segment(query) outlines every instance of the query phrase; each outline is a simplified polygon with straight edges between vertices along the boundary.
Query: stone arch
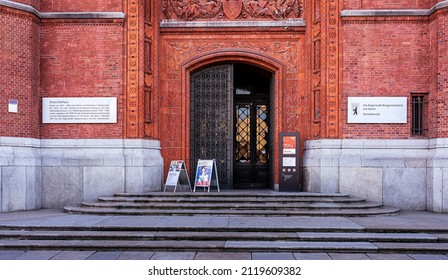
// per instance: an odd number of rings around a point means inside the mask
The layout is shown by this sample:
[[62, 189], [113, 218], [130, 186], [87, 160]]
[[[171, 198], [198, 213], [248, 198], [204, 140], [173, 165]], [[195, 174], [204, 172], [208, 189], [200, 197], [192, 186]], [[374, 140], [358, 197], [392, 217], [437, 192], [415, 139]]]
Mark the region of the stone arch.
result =
[[201, 54], [191, 58], [180, 66], [181, 72], [181, 82], [182, 80], [181, 90], [182, 126], [184, 131], [182, 134], [182, 157], [190, 161], [190, 129], [190, 74], [202, 68], [222, 63], [240, 63], [249, 64], [266, 70], [272, 73], [274, 82], [271, 99], [271, 112], [274, 117], [273, 128], [277, 135], [273, 135], [273, 141], [272, 145], [274, 150], [272, 162], [273, 178], [274, 185], [278, 184], [278, 151], [277, 147], [278, 140], [278, 136], [277, 132], [282, 131], [282, 101], [285, 88], [286, 74], [286, 65], [274, 58], [264, 54], [251, 51], [228, 49], [224, 50], [214, 51]]

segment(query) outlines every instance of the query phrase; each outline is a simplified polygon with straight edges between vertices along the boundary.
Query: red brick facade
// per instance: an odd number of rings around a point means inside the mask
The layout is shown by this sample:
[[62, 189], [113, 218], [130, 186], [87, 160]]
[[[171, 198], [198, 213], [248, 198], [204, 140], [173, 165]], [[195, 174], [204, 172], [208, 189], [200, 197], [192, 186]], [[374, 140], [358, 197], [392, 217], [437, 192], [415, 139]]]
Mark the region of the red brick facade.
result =
[[[348, 20], [343, 22], [343, 51], [342, 67], [343, 71], [343, 103], [342, 108], [348, 108], [347, 98], [359, 96], [397, 96], [408, 97], [408, 105], [411, 101], [410, 93], [428, 93], [431, 79], [431, 70], [429, 30], [427, 20], [419, 20], [410, 22], [405, 19], [390, 19], [386, 21], [380, 20], [367, 23], [363, 21]], [[380, 139], [385, 137], [397, 139], [408, 138], [410, 134], [410, 108], [409, 108], [407, 124], [347, 124], [343, 126], [343, 138], [367, 138]], [[343, 120], [347, 120], [347, 110], [343, 110]], [[405, 39], [401, 34], [406, 34]]]
[[[40, 93], [42, 97], [118, 97], [118, 108], [123, 108], [123, 63], [122, 59], [123, 51], [123, 27], [121, 23], [115, 24], [92, 24], [66, 23], [62, 22], [43, 24], [40, 31], [41, 69], [41, 76]], [[121, 138], [123, 133], [123, 114], [121, 109], [117, 115], [118, 120], [117, 124], [79, 124], [75, 125], [57, 124], [45, 124], [41, 126], [42, 138]]]
[[[3, 136], [39, 138], [40, 111], [39, 82], [40, 77], [39, 30], [39, 24], [38, 20], [35, 16], [21, 12], [17, 12], [11, 9], [0, 7], [0, 50], [0, 56], [1, 60], [0, 69], [0, 105], [1, 109], [0, 126], [0, 135]], [[8, 100], [18, 100], [19, 113], [6, 113], [8, 110]]]
[[[423, 137], [438, 138], [448, 137], [447, 101], [448, 73], [447, 41], [448, 9], [446, 5], [430, 10], [438, 3], [447, 4], [440, 0], [343, 0], [300, 0], [300, 12], [298, 18], [307, 24], [299, 27], [287, 28], [272, 27], [240, 28], [235, 25], [221, 28], [160, 27], [161, 20], [174, 18], [159, 1], [80, 0], [22, 0], [10, 1], [32, 6], [41, 13], [122, 12], [127, 16], [121, 19], [89, 18], [74, 19], [68, 16], [51, 19], [26, 10], [0, 5], [1, 64], [0, 69], [0, 136], [26, 137], [50, 139], [71, 138], [150, 138], [160, 140], [165, 161], [181, 158], [188, 159], [189, 123], [189, 76], [192, 71], [217, 62], [236, 61], [252, 64], [271, 71], [275, 79], [274, 110], [275, 132], [300, 131], [303, 139], [338, 138], [411, 139], [409, 108], [408, 124], [347, 124], [347, 98], [358, 96], [401, 96], [410, 98], [412, 93], [424, 93], [427, 97], [427, 132]], [[41, 124], [41, 103], [43, 97], [118, 97], [118, 122], [114, 124]], [[19, 114], [6, 113], [8, 99], [18, 99]], [[396, 11], [397, 15], [383, 14], [361, 14], [371, 10]], [[186, 22], [207, 21], [193, 11]], [[233, 21], [217, 14], [215, 22]], [[417, 14], [400, 14], [400, 10], [417, 10]], [[356, 11], [361, 13], [344, 16], [343, 11]], [[247, 15], [235, 19], [243, 22], [248, 20]]]
[[[40, 19], [35, 14], [0, 6], [1, 38], [9, 38], [9, 40], [1, 40], [1, 53], [2, 61], [0, 72], [2, 77], [0, 85], [0, 103], [3, 109], [0, 128], [1, 136], [60, 139], [65, 138], [123, 138], [124, 69], [123, 54], [125, 48], [124, 25], [122, 20], [57, 19], [53, 20]], [[42, 97], [118, 97], [117, 124], [78, 124], [74, 125], [42, 124], [41, 117], [41, 107]], [[42, 1], [42, 11], [90, 11], [122, 11], [121, 1], [53, 1]], [[18, 100], [19, 113], [5, 113], [9, 99]], [[39, 9], [40, 1], [20, 1]], [[68, 5], [59, 6], [64, 3]]]

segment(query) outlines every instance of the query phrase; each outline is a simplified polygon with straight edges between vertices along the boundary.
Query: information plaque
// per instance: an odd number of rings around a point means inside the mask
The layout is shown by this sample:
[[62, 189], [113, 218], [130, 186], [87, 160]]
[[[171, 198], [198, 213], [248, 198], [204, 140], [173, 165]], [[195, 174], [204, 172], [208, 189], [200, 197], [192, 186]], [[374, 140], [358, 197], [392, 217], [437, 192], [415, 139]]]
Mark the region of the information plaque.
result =
[[294, 133], [280, 133], [279, 136], [280, 174], [279, 191], [284, 192], [296, 192], [300, 191], [300, 134], [296, 132]]
[[348, 123], [400, 123], [404, 124], [407, 123], [407, 97], [348, 97]]
[[106, 97], [104, 98], [43, 98], [42, 117], [44, 123], [117, 123], [117, 97]]

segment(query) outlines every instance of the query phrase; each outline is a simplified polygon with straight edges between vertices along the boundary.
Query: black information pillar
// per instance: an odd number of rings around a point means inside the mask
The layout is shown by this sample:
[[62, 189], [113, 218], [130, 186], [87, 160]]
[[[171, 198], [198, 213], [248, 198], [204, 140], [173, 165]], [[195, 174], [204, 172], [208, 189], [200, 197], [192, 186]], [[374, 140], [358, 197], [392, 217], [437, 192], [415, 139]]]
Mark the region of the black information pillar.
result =
[[296, 192], [300, 191], [300, 178], [299, 174], [300, 166], [300, 133], [296, 132], [286, 133], [280, 133], [279, 136], [280, 174], [279, 191], [284, 192]]

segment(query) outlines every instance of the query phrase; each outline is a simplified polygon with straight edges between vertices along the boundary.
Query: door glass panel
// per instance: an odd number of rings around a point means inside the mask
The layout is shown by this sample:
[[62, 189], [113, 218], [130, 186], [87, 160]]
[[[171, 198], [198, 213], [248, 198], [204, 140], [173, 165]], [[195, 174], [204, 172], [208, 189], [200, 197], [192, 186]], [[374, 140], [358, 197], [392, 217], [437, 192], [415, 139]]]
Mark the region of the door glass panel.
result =
[[251, 125], [250, 127], [251, 121], [251, 107], [248, 103], [243, 105], [236, 105], [235, 109], [236, 115], [236, 119], [235, 123], [236, 129], [235, 137], [236, 143], [236, 150], [235, 161], [242, 163], [250, 162], [250, 155]]
[[268, 132], [269, 132], [268, 127], [268, 105], [257, 105], [256, 114], [256, 158], [257, 163], [264, 163], [268, 162], [268, 157], [269, 153], [268, 150], [268, 143], [269, 139]]

